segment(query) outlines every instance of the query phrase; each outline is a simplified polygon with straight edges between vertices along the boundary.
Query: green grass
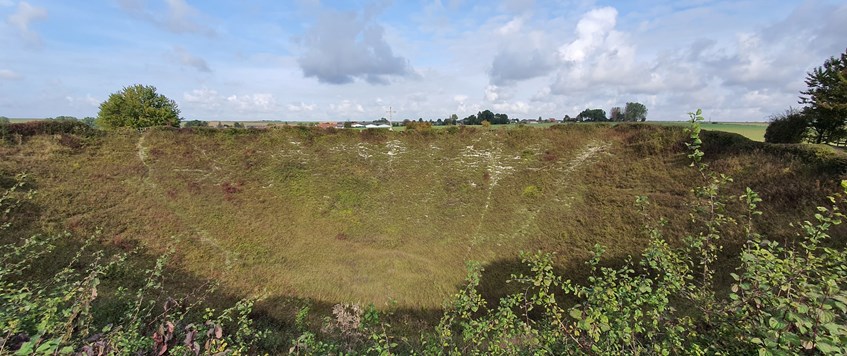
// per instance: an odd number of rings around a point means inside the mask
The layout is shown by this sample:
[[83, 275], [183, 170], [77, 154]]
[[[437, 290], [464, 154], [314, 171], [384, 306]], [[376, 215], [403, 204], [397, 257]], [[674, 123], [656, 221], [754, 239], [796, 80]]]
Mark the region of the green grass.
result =
[[[668, 229], [681, 233], [687, 225], [687, 196], [696, 176], [678, 143], [684, 136], [682, 132], [648, 125], [608, 127], [585, 124], [534, 130], [528, 125], [507, 130], [459, 129], [456, 133], [438, 129], [430, 133], [386, 132], [377, 135], [349, 130], [333, 133], [292, 127], [262, 131], [153, 129], [141, 135], [131, 131], [86, 139], [84, 148], [66, 148], [56, 136], [36, 136], [21, 144], [0, 144], [0, 176], [29, 171], [39, 192], [34, 203], [34, 225], [43, 230], [68, 230], [80, 237], [102, 228], [102, 244], [129, 249], [136, 244], [153, 253], [174, 245], [176, 256], [174, 267], [193, 277], [218, 280], [230, 295], [307, 299], [322, 303], [354, 302], [384, 304], [393, 301], [402, 308], [436, 310], [462, 281], [465, 261], [480, 260], [487, 269], [483, 290], [489, 297], [502, 294], [510, 287], [501, 283], [513, 272], [519, 252], [540, 250], [556, 253], [556, 264], [577, 278], [596, 243], [604, 244], [612, 260], [639, 253], [647, 241], [640, 232], [641, 217], [632, 205], [637, 195], [649, 195], [654, 202], [654, 214], [669, 217]], [[750, 186], [769, 199], [764, 209], [781, 221], [760, 223], [761, 231], [775, 238], [791, 237], [784, 222], [798, 220], [797, 212], [816, 204], [836, 187], [835, 178], [817, 173], [799, 160], [753, 151], [710, 157], [712, 166], [735, 177], [735, 188]], [[284, 318], [289, 312], [268, 304], [269, 314]]]

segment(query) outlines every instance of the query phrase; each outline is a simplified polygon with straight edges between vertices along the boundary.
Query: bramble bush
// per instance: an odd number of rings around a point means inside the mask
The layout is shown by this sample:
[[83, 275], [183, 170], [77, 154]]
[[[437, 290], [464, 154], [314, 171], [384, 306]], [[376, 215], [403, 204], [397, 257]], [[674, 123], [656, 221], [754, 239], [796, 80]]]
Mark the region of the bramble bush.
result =
[[[695, 227], [685, 237], [664, 236], [665, 219], [650, 216], [650, 200], [642, 196], [634, 199], [645, 220], [643, 232], [650, 243], [641, 255], [613, 268], [601, 265], [604, 249], [598, 245], [587, 265], [590, 275], [585, 282], [574, 282], [556, 273], [551, 253], [522, 253], [521, 257], [528, 271], [512, 275], [508, 282], [521, 288], [492, 305], [478, 292], [483, 270], [478, 262], [469, 262], [466, 283], [446, 304], [438, 325], [414, 338], [393, 334], [390, 315], [381, 314], [372, 306], [337, 304], [319, 331], [309, 329], [309, 308], [302, 308], [294, 321], [300, 335], [290, 341], [290, 354], [751, 354], [770, 355], [806, 353], [847, 354], [847, 251], [843, 246], [832, 247], [830, 234], [845, 218], [842, 210], [847, 202], [847, 181], [841, 183], [842, 191], [830, 197], [828, 206], [818, 207], [809, 220], [792, 224], [797, 230], [797, 238], [781, 244], [757, 233], [753, 221], [766, 218], [759, 209], [762, 199], [751, 188], [734, 194], [724, 191], [733, 178], [713, 172], [704, 161], [700, 134], [701, 112], [692, 113], [687, 146], [692, 167], [700, 174], [693, 190], [690, 217]], [[200, 318], [189, 312], [201, 302], [186, 304], [185, 299], [162, 299], [165, 255], [145, 274], [145, 286], [134, 293], [120, 287], [115, 295], [121, 315], [113, 324], [96, 325], [91, 310], [102, 278], [126, 261], [126, 255], [107, 256], [86, 243], [71, 263], [48, 281], [27, 280], [27, 272], [34, 261], [50, 254], [58, 237], [35, 236], [0, 249], [0, 353], [171, 354], [259, 353], [258, 343], [267, 333], [256, 328], [250, 316], [253, 301], [243, 301], [219, 313], [208, 309]], [[10, 212], [34, 194], [26, 189], [25, 176], [20, 176], [17, 184], [0, 195], [0, 229], [13, 227]], [[717, 261], [724, 253], [722, 240], [747, 241], [740, 250], [738, 267], [733, 271], [719, 270]], [[727, 291], [717, 286], [716, 279], [727, 273], [733, 282]], [[731, 204], [744, 206], [743, 213], [732, 213]], [[677, 247], [667, 241], [683, 241]]]

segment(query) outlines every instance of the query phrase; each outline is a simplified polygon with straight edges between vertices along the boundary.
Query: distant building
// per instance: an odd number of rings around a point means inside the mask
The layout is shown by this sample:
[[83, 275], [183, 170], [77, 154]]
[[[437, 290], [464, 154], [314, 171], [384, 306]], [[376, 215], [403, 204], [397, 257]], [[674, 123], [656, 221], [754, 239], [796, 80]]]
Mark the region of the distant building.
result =
[[369, 124], [364, 126], [366, 128], [371, 128], [384, 129], [382, 128], [390, 129], [391, 127], [390, 125], [386, 124]]
[[335, 122], [320, 122], [322, 123], [318, 123], [317, 126], [318, 127], [322, 129], [335, 128], [337, 127], [337, 123]]

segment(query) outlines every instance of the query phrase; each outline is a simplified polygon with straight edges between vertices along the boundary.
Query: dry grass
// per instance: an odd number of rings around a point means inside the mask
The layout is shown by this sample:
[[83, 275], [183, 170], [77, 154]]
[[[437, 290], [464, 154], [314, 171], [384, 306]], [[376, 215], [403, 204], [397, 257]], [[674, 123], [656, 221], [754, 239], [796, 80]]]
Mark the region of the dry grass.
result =
[[[638, 253], [646, 243], [639, 228], [642, 222], [632, 203], [638, 194], [652, 197], [654, 214], [669, 217], [669, 236], [680, 236], [687, 227], [687, 192], [696, 183], [694, 171], [687, 166], [680, 130], [641, 125], [610, 128], [591, 124], [538, 129], [486, 130], [477, 129], [437, 130], [429, 133], [326, 131], [301, 128], [284, 128], [261, 131], [235, 130], [151, 130], [143, 134], [128, 132], [81, 140], [69, 148], [60, 136], [37, 136], [20, 145], [0, 145], [0, 174], [29, 171], [39, 189], [37, 229], [70, 230], [82, 236], [101, 227], [103, 243], [127, 249], [137, 245], [157, 252], [174, 243], [177, 251], [176, 266], [192, 275], [219, 280], [231, 295], [306, 298], [320, 303], [371, 302], [380, 305], [394, 299], [401, 308], [436, 309], [464, 278], [464, 261], [477, 260], [488, 266], [486, 294], [500, 295], [520, 250], [556, 252], [558, 264], [576, 277], [595, 243], [605, 244], [612, 260]], [[820, 174], [801, 161], [757, 150], [711, 156], [713, 167], [736, 177], [735, 187], [751, 186], [765, 197], [768, 220], [758, 222], [764, 232], [782, 239], [791, 235], [785, 226], [834, 189], [837, 176]]]

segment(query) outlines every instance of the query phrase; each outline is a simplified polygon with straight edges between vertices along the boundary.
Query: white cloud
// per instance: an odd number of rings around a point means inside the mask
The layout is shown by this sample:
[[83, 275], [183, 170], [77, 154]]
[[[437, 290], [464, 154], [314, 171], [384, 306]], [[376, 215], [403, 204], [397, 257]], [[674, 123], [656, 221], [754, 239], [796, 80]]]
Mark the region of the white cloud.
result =
[[299, 102], [299, 103], [288, 104], [287, 107], [288, 111], [293, 112], [309, 112], [314, 111], [317, 106], [318, 105], [312, 104], [307, 104], [303, 102]]
[[205, 88], [201, 88], [199, 89], [195, 89], [190, 92], [183, 93], [183, 98], [186, 102], [191, 103], [201, 104], [209, 106], [219, 106], [219, 102], [221, 98], [216, 90]]
[[177, 61], [182, 65], [190, 67], [202, 72], [210, 73], [212, 71], [205, 60], [190, 53], [185, 48], [178, 46], [173, 47], [173, 54]]
[[333, 84], [345, 84], [360, 79], [372, 84], [388, 84], [390, 78], [405, 77], [415, 77], [416, 73], [406, 58], [395, 55], [391, 47], [384, 38], [384, 28], [373, 19], [376, 10], [367, 10], [362, 13], [350, 12], [341, 12], [325, 8], [300, 41], [303, 47], [303, 51], [297, 60], [305, 77], [315, 77], [319, 82]]
[[117, 0], [122, 9], [135, 16], [151, 23], [173, 33], [192, 33], [210, 36], [216, 36], [216, 31], [212, 28], [202, 23], [210, 21], [205, 16], [189, 4], [184, 0], [163, 0], [167, 11], [164, 13], [157, 13], [149, 8], [148, 0]]
[[559, 55], [563, 60], [573, 62], [581, 62], [591, 55], [597, 50], [603, 47], [607, 37], [611, 34], [616, 25], [617, 9], [610, 7], [599, 8], [592, 10], [585, 14], [579, 21], [576, 28], [577, 39], [559, 49]]
[[338, 103], [330, 105], [330, 110], [338, 114], [346, 115], [362, 113], [365, 112], [364, 107], [360, 104], [352, 100], [345, 99]]
[[231, 106], [240, 111], [257, 111], [266, 112], [274, 110], [276, 107], [276, 102], [274, 96], [269, 93], [254, 93], [256, 94], [240, 95], [231, 95], [226, 98], [226, 100]]
[[17, 10], [12, 14], [7, 17], [6, 22], [15, 28], [23, 39], [32, 44], [40, 44], [41, 40], [40, 36], [30, 28], [31, 22], [47, 19], [48, 13], [46, 9], [42, 7], [32, 6], [27, 1], [23, 1], [18, 4]]
[[16, 80], [21, 79], [24, 77], [23, 76], [16, 72], [8, 69], [0, 69], [0, 79], [9, 80]]
[[498, 29], [498, 32], [502, 35], [509, 35], [514, 34], [521, 30], [523, 23], [523, 18], [514, 18], [503, 26]]
[[96, 98], [89, 94], [86, 94], [86, 96], [82, 97], [65, 96], [65, 100], [70, 104], [74, 105], [75, 104], [82, 104], [83, 106], [96, 107], [100, 105], [102, 101]]

